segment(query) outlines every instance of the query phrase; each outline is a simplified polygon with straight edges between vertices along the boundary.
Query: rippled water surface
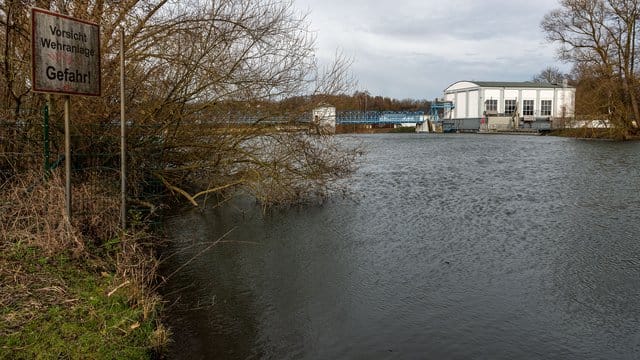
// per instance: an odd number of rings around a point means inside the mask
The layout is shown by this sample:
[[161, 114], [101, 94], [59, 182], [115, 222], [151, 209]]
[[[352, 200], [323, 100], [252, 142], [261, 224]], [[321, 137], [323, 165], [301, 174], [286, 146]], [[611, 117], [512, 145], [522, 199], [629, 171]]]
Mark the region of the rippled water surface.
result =
[[[238, 358], [383, 359], [431, 358], [439, 359], [640, 359], [640, 143], [593, 142], [550, 137], [392, 134], [342, 137], [341, 142], [361, 142], [368, 148], [359, 170], [348, 183], [354, 195], [348, 199], [335, 199], [322, 206], [279, 211], [265, 215], [249, 199], [215, 209], [188, 212], [167, 222], [176, 255], [167, 263], [166, 274], [178, 269], [165, 290], [175, 335], [170, 357], [178, 359]], [[206, 250], [209, 245], [229, 231], [223, 242]]]

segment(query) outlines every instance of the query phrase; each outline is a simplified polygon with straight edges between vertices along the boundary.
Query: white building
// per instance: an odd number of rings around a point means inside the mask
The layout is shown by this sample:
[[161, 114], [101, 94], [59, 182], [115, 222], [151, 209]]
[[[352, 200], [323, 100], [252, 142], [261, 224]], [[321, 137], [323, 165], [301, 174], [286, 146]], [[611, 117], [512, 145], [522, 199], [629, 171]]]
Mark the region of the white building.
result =
[[331, 134], [335, 133], [336, 129], [336, 109], [334, 106], [327, 104], [319, 104], [312, 112], [312, 117], [310, 127], [310, 132], [314, 133]]
[[573, 118], [575, 107], [575, 88], [567, 86], [566, 82], [560, 85], [544, 83], [522, 82], [457, 81], [444, 90], [444, 100], [452, 102], [455, 107], [443, 115], [443, 130], [448, 131], [478, 131], [483, 126], [494, 129], [499, 128], [522, 128], [549, 129], [554, 121], [561, 119]]

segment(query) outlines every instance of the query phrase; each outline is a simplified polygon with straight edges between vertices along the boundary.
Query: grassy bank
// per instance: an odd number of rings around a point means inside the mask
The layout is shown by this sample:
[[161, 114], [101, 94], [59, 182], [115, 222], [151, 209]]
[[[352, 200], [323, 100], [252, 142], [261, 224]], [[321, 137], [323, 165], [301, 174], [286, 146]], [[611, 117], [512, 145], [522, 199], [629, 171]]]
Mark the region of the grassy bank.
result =
[[411, 126], [412, 127], [409, 126], [405, 127], [401, 127], [395, 128], [390, 131], [392, 133], [416, 133], [416, 128]]
[[640, 136], [629, 132], [622, 129], [610, 128], [567, 128], [565, 129], [559, 129], [553, 130], [548, 134], [552, 136], [568, 137], [586, 139], [613, 140], [617, 141], [634, 140], [640, 140]]
[[76, 185], [74, 191], [93, 198], [91, 211], [77, 214], [69, 225], [64, 215], [64, 189], [62, 180], [54, 175], [49, 181], [43, 181], [36, 175], [23, 175], [2, 185], [0, 195], [0, 359], [60, 359], [136, 359], [152, 357], [167, 341], [168, 333], [159, 321], [160, 301], [153, 288], [157, 264], [152, 249], [152, 238], [143, 227], [139, 226], [124, 234], [118, 230], [118, 192], [110, 192], [107, 186], [98, 188]]

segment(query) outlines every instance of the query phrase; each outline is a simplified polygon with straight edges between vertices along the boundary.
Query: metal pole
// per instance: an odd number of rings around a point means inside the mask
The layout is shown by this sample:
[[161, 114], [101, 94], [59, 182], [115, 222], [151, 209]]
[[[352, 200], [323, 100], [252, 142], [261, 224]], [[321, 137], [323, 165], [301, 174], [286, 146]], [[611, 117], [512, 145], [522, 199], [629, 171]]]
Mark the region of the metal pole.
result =
[[122, 229], [126, 229], [127, 224], [126, 213], [127, 215], [126, 192], [127, 187], [126, 182], [127, 173], [126, 172], [126, 132], [125, 109], [125, 90], [124, 83], [125, 79], [124, 74], [125, 69], [124, 68], [125, 64], [124, 55], [124, 29], [121, 28], [120, 60], [120, 93], [121, 97], [120, 101], [121, 109], [121, 164], [121, 223]]
[[43, 148], [44, 154], [44, 169], [45, 179], [48, 179], [50, 170], [50, 153], [49, 130], [49, 102], [47, 101], [44, 108], [44, 117], [43, 130], [44, 150]]
[[70, 121], [69, 116], [70, 110], [70, 96], [66, 95], [64, 98], [64, 116], [65, 138], [65, 204], [66, 214], [69, 222], [71, 221], [72, 211], [71, 181], [71, 157], [70, 144], [71, 140], [70, 131]]

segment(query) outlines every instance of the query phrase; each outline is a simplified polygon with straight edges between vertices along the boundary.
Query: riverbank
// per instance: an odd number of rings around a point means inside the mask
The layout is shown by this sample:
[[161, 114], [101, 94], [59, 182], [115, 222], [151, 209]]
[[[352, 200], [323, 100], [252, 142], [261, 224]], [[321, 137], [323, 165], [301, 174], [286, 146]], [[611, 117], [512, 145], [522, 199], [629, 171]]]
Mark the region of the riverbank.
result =
[[352, 124], [348, 125], [336, 125], [336, 134], [367, 134], [390, 133], [415, 133], [415, 127], [397, 127], [397, 128], [392, 125], [373, 125]]
[[64, 182], [56, 176], [46, 182], [39, 179], [37, 175], [23, 175], [2, 185], [0, 199], [0, 303], [0, 358], [66, 358], [129, 359], [152, 358], [167, 344], [169, 333], [160, 321], [161, 301], [154, 288], [157, 263], [153, 250], [155, 240], [142, 224], [135, 224], [125, 234], [118, 229], [118, 196], [116, 191], [110, 193], [108, 186], [96, 188], [79, 184], [75, 186], [77, 192], [93, 193], [92, 211], [74, 215], [72, 223], [68, 223], [64, 215]]
[[605, 140], [621, 141], [632, 140], [640, 140], [640, 135], [621, 131], [611, 128], [568, 128], [564, 129], [560, 129], [552, 130], [549, 134], [550, 136], [567, 137], [584, 139]]

